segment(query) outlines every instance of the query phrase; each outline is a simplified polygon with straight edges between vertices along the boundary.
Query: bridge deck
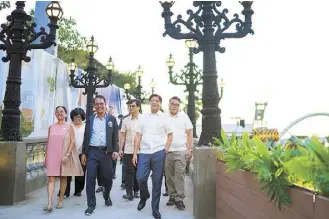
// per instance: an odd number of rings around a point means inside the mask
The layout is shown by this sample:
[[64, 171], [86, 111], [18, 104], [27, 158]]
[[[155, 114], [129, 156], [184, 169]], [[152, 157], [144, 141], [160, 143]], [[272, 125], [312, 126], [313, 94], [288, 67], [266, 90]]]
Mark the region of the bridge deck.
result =
[[[51, 214], [45, 214], [42, 209], [47, 204], [47, 195], [45, 187], [27, 195], [27, 200], [17, 205], [8, 207], [2, 206], [0, 208], [0, 219], [16, 219], [20, 218], [29, 219], [37, 219], [42, 218], [57, 219], [67, 217], [71, 219], [80, 219], [85, 216], [84, 211], [86, 208], [86, 198], [85, 191], [81, 197], [71, 196], [64, 200], [64, 208], [59, 210], [55, 208]], [[120, 189], [121, 179], [121, 165], [117, 165], [117, 179], [114, 180], [113, 188], [111, 194], [113, 205], [112, 207], [106, 207], [103, 199], [101, 193], [96, 194], [98, 204], [95, 213], [91, 216], [95, 218], [126, 219], [130, 218], [139, 219], [152, 219], [151, 206], [151, 202], [149, 199], [146, 206], [140, 213], [137, 209], [139, 198], [129, 203], [121, 198], [125, 191]], [[185, 211], [181, 211], [174, 207], [167, 207], [165, 204], [169, 198], [161, 196], [160, 211], [163, 219], [193, 219], [193, 186], [191, 178], [187, 176], [186, 179], [186, 196], [185, 203], [186, 207]], [[56, 183], [56, 195], [60, 184]], [[71, 184], [71, 192], [74, 191], [74, 183]], [[151, 180], [149, 180], [149, 186], [151, 192]], [[166, 190], [163, 183], [162, 191]], [[57, 201], [57, 195], [54, 200]]]

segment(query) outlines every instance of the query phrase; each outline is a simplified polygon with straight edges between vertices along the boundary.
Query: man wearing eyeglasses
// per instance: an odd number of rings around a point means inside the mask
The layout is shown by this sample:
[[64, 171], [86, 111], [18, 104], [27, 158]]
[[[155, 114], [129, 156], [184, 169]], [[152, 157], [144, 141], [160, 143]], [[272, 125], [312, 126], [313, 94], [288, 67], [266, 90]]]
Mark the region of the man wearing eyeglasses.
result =
[[119, 150], [118, 139], [118, 126], [116, 118], [106, 112], [106, 101], [104, 96], [97, 94], [93, 101], [96, 112], [96, 114], [89, 117], [86, 129], [84, 136], [81, 160], [81, 163], [85, 166], [87, 171], [86, 180], [87, 203], [88, 207], [85, 211], [85, 215], [89, 216], [93, 213], [96, 207], [95, 185], [96, 181], [97, 169], [99, 167], [101, 168], [103, 191], [103, 196], [106, 206], [112, 206], [112, 201], [110, 197], [110, 192], [112, 188], [113, 181], [112, 177], [113, 173], [112, 161], [117, 159]]
[[[136, 179], [136, 173], [137, 169], [132, 162], [134, 149], [134, 139], [136, 135], [136, 129], [137, 123], [139, 119], [140, 114], [139, 114], [141, 106], [141, 101], [137, 99], [133, 99], [135, 100], [130, 100], [129, 105], [129, 111], [130, 115], [125, 119], [123, 120], [122, 125], [120, 132], [120, 146], [119, 155], [123, 158], [126, 165], [126, 170], [125, 174], [126, 178], [126, 193], [123, 198], [131, 201], [135, 198], [139, 198], [139, 188], [138, 183]], [[124, 147], [124, 152], [122, 151]]]
[[181, 101], [176, 95], [170, 99], [169, 104], [169, 114], [170, 120], [172, 124], [173, 130], [173, 141], [168, 153], [166, 157], [165, 168], [166, 181], [168, 188], [169, 201], [165, 205], [170, 206], [176, 205], [177, 209], [184, 210], [185, 206], [183, 200], [185, 197], [184, 191], [185, 179], [185, 171], [186, 167], [187, 159], [191, 159], [192, 155], [193, 133], [192, 134], [193, 126], [189, 118], [186, 113], [180, 111], [180, 107]]

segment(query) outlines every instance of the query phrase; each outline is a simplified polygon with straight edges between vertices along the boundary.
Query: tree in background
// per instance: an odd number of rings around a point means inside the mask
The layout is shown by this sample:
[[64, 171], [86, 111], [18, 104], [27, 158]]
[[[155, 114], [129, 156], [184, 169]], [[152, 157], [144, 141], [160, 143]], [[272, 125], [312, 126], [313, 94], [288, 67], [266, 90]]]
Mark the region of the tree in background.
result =
[[[59, 21], [58, 44], [58, 57], [66, 63], [70, 63], [73, 56], [75, 58], [75, 62], [79, 65], [78, 67], [83, 69], [87, 67], [88, 63], [88, 53], [85, 49], [88, 42], [87, 38], [81, 35], [76, 29], [76, 22], [74, 18], [70, 17], [68, 18], [64, 17]], [[118, 72], [120, 71], [113, 71], [113, 83], [119, 87], [123, 88], [125, 83], [130, 83], [133, 89], [136, 87], [135, 75], [131, 74], [123, 73]], [[104, 76], [107, 74], [107, 70], [105, 66], [97, 60], [95, 59], [97, 69], [99, 74]]]
[[8, 8], [10, 8], [11, 4], [10, 1], [0, 1], [0, 10]]

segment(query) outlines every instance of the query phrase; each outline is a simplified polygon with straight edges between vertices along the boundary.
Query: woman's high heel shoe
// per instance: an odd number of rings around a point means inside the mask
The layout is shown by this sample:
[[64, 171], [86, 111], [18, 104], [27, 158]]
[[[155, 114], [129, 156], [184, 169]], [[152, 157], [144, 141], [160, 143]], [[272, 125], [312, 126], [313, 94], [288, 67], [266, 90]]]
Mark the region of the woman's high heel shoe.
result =
[[62, 209], [64, 207], [63, 204], [57, 204], [56, 209]]
[[51, 208], [45, 207], [44, 206], [43, 210], [48, 213], [51, 213], [53, 210], [52, 206]]

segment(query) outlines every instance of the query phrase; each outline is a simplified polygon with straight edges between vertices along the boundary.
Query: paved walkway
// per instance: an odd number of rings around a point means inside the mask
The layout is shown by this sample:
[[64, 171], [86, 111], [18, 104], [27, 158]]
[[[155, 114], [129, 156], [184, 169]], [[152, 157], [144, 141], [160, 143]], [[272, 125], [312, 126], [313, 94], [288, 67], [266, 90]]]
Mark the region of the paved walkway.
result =
[[[17, 205], [8, 207], [0, 206], [0, 219], [16, 219], [20, 218], [29, 219], [39, 219], [43, 218], [52, 219], [58, 219], [67, 217], [70, 219], [80, 219], [83, 217], [88, 217], [84, 215], [84, 211], [86, 208], [86, 197], [85, 193], [80, 197], [71, 196], [67, 199], [64, 200], [64, 208], [60, 210], [56, 209], [50, 214], [46, 214], [41, 210], [47, 204], [47, 197], [46, 188], [42, 188], [27, 195], [27, 200]], [[98, 204], [94, 213], [90, 218], [111, 219], [152, 219], [151, 204], [151, 200], [149, 199], [145, 208], [140, 212], [136, 209], [139, 201], [139, 199], [135, 199], [134, 201], [128, 202], [121, 198], [125, 191], [120, 189], [121, 179], [121, 165], [117, 164], [117, 179], [114, 180], [113, 188], [111, 194], [111, 198], [113, 202], [113, 207], [106, 207], [103, 199], [101, 193], [96, 194]], [[186, 207], [185, 211], [181, 211], [174, 207], [167, 207], [165, 204], [168, 199], [169, 198], [161, 196], [160, 210], [163, 219], [193, 219], [193, 186], [191, 178], [187, 176], [186, 179], [186, 196], [185, 203]], [[56, 193], [57, 194], [59, 183], [56, 183]], [[149, 180], [149, 186], [151, 190], [151, 180]], [[162, 191], [165, 191], [164, 182]], [[73, 182], [71, 186], [75, 186]], [[74, 188], [70, 190], [74, 192]], [[55, 199], [56, 204], [57, 195]]]

